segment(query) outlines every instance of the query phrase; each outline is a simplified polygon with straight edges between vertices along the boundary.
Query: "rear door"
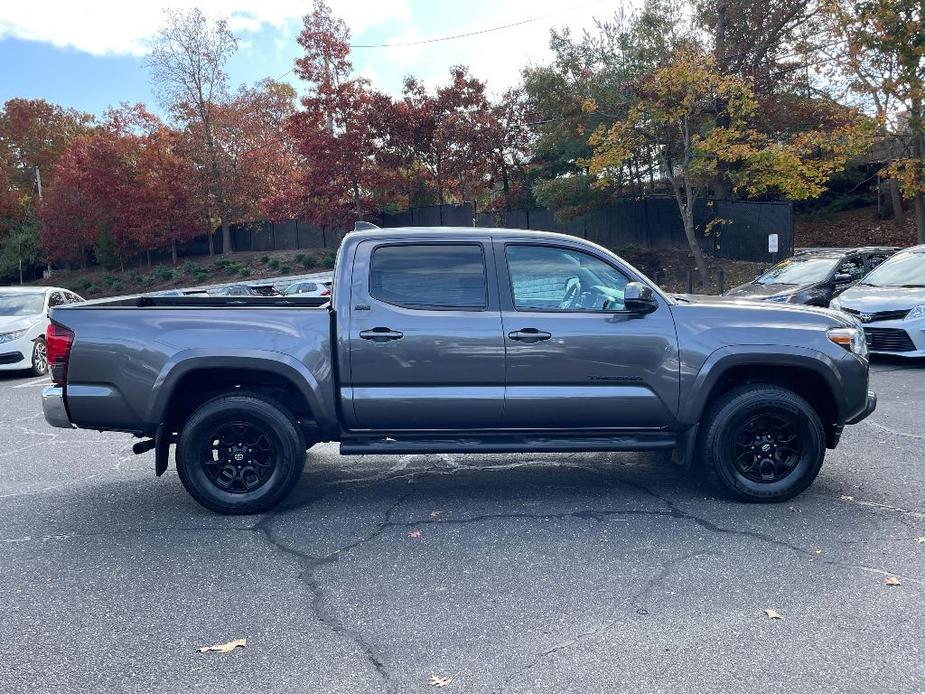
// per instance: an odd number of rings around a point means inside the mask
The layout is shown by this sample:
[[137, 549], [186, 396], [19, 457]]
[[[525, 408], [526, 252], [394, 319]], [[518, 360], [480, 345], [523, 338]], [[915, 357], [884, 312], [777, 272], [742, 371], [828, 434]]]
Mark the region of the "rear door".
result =
[[496, 248], [502, 297], [502, 319], [507, 353], [505, 419], [506, 427], [553, 429], [643, 429], [669, 426], [674, 420], [678, 405], [679, 365], [676, 332], [668, 303], [659, 296], [659, 308], [646, 316], [627, 312], [622, 303], [623, 289], [629, 281], [639, 279], [608, 257], [562, 243], [497, 242]]
[[498, 296], [489, 236], [473, 236], [464, 241], [443, 241], [439, 239], [365, 241], [358, 245], [352, 267], [349, 332], [349, 377], [341, 392], [348, 426], [354, 429], [410, 430], [500, 428], [504, 396], [504, 352]]

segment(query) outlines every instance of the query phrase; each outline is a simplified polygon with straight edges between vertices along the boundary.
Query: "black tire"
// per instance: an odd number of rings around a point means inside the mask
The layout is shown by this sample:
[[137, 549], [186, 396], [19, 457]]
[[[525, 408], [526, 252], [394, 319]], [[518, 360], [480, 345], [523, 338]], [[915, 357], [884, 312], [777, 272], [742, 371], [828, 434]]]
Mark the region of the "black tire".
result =
[[788, 389], [772, 385], [751, 384], [734, 388], [723, 395], [710, 407], [703, 422], [698, 441], [698, 466], [709, 483], [729, 496], [742, 501], [764, 503], [780, 502], [790, 499], [804, 491], [815, 479], [823, 463], [825, 452], [825, 436], [823, 426], [815, 409], [802, 397]]
[[236, 393], [218, 397], [207, 402], [194, 411], [182, 428], [177, 447], [177, 469], [181, 482], [192, 497], [202, 506], [222, 514], [248, 514], [264, 512], [274, 507], [288, 495], [300, 477], [304, 466], [306, 444], [297, 420], [282, 405], [270, 399], [251, 393]]
[[44, 337], [38, 337], [34, 342], [31, 358], [31, 366], [30, 370], [33, 376], [44, 376], [49, 372], [49, 368], [46, 345]]

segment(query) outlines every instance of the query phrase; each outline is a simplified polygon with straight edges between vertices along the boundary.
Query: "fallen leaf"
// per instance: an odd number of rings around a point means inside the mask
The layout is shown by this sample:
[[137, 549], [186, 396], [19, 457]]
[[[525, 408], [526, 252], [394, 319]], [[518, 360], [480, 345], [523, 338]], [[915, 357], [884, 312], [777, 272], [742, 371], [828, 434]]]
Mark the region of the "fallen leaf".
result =
[[765, 609], [764, 612], [770, 620], [782, 620], [783, 616], [780, 613], [773, 609]]
[[415, 539], [420, 538], [421, 536], [421, 531], [419, 530], [414, 530], [408, 533], [408, 537]]
[[430, 515], [432, 519], [437, 519], [441, 516], [443, 512], [441, 511], [432, 511]]
[[448, 686], [452, 682], [452, 677], [446, 676], [446, 677], [434, 675], [432, 674], [429, 681], [429, 684], [434, 687], [441, 688]]
[[789, 506], [787, 510], [794, 513], [798, 511], [797, 510], [794, 506]]
[[246, 638], [236, 639], [223, 644], [204, 646], [197, 649], [199, 653], [211, 652], [227, 653], [239, 647], [244, 648], [246, 645]]
[[884, 577], [884, 584], [887, 586], [898, 586], [902, 585], [899, 578], [893, 575]]
[[921, 536], [916, 538], [916, 542], [921, 544], [925, 544], [925, 536]]
[[843, 496], [840, 496], [840, 499], [844, 501], [852, 501], [856, 498], [853, 496], [845, 495], [841, 495]]

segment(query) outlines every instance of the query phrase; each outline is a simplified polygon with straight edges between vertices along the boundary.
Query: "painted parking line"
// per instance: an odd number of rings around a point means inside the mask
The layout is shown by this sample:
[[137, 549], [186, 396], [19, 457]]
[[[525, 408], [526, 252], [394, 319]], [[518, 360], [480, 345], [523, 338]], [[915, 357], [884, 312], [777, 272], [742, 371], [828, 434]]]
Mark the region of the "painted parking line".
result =
[[28, 382], [13, 386], [13, 389], [18, 389], [30, 387], [34, 387], [42, 385], [51, 385], [51, 380], [48, 376], [44, 376], [37, 379]]

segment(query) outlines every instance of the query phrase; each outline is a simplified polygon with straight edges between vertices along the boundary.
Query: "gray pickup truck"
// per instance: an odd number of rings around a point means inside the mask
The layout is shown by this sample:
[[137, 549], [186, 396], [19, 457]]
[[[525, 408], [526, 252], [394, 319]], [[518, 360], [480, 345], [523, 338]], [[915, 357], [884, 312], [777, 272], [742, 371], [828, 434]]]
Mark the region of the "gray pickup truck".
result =
[[54, 384], [43, 391], [45, 417], [54, 426], [127, 432], [144, 439], [134, 446], [137, 453], [155, 449], [155, 474], [165, 471], [173, 444], [180, 481], [199, 503], [220, 513], [255, 513], [274, 507], [294, 487], [305, 463], [305, 451], [317, 442], [338, 441], [342, 454], [486, 453], [593, 451], [669, 451], [682, 469], [698, 468], [713, 484], [739, 500], [769, 502], [790, 499], [811, 484], [822, 464], [826, 448], [835, 448], [845, 424], [856, 423], [875, 410], [876, 396], [868, 391], [867, 349], [861, 327], [849, 317], [823, 309], [729, 301], [695, 302], [665, 295], [640, 272], [604, 248], [574, 237], [543, 232], [494, 229], [415, 228], [356, 231], [347, 235], [338, 254], [332, 299], [273, 297], [127, 297], [53, 309], [46, 341]]

